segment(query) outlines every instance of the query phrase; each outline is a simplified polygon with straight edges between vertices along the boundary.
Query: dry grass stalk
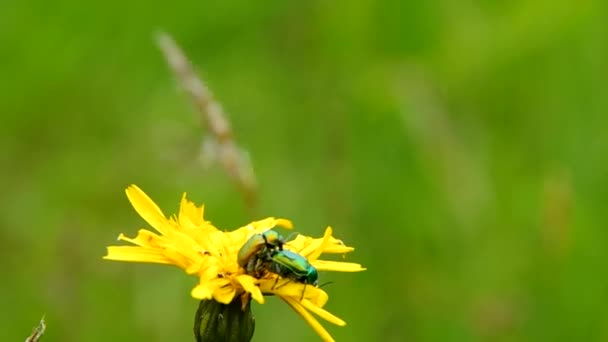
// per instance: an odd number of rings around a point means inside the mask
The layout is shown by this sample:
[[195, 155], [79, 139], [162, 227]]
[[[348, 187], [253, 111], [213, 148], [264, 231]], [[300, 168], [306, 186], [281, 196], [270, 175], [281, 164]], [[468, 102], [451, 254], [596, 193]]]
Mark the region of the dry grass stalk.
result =
[[31, 335], [27, 338], [26, 338], [25, 342], [38, 342], [41, 337], [44, 333], [46, 329], [46, 324], [44, 318], [45, 317], [42, 317], [38, 325], [33, 330]]
[[201, 115], [202, 124], [206, 127], [210, 134], [204, 145], [204, 151], [218, 160], [231, 177], [237, 184], [246, 201], [252, 208], [255, 204], [257, 191], [257, 187], [252, 167], [245, 150], [241, 149], [236, 142], [231, 128], [221, 105], [213, 97], [209, 89], [196, 74], [191, 63], [172, 37], [165, 33], [161, 33], [158, 37], [158, 43], [170, 67], [175, 74], [182, 87], [188, 92]]

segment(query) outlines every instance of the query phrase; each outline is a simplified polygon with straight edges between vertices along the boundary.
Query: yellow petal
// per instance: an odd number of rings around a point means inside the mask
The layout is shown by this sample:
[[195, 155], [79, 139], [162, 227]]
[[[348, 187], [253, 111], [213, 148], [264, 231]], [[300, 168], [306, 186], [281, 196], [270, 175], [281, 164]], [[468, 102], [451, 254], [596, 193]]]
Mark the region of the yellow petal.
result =
[[194, 262], [202, 257], [200, 253], [201, 248], [197, 242], [193, 240], [191, 236], [179, 231], [171, 232], [171, 239], [166, 238], [162, 240], [161, 246], [166, 249], [173, 249], [179, 252], [183, 257], [187, 259], [191, 262]]
[[[343, 254], [348, 253], [354, 251], [353, 247], [346, 246], [343, 244], [336, 243], [330, 241], [330, 243], [325, 246], [322, 253], [325, 254]], [[340, 240], [335, 240], [338, 241]]]
[[193, 288], [191, 292], [191, 296], [194, 298], [202, 300], [205, 299], [211, 299], [212, 297], [212, 291], [209, 287], [209, 286], [203, 284], [199, 284]]
[[291, 229], [293, 228], [293, 224], [290, 220], [279, 218], [275, 220], [275, 226], [279, 226], [284, 228], [287, 229]]
[[259, 287], [263, 293], [268, 293], [275, 294], [282, 297], [291, 297], [299, 301], [302, 298], [306, 299], [318, 306], [322, 307], [327, 303], [328, 295], [321, 289], [308, 284], [307, 285], [286, 279], [279, 279], [279, 281], [275, 283], [276, 278], [261, 279]]
[[251, 234], [260, 233], [268, 230], [278, 226], [282, 227], [286, 229], [291, 229], [293, 226], [292, 222], [286, 219], [281, 218], [277, 219], [273, 217], [269, 217], [262, 220], [252, 222], [248, 225], [242, 228], [248, 228]]
[[154, 228], [162, 234], [167, 235], [167, 221], [164, 215], [160, 209], [140, 188], [135, 185], [131, 185], [126, 189], [126, 193], [130, 201], [134, 208], [140, 216]]
[[322, 318], [329, 322], [339, 326], [344, 326], [347, 324], [343, 320], [334, 315], [327, 311], [315, 305], [309, 301], [305, 299], [300, 302], [306, 309], [307, 309]]
[[240, 275], [236, 278], [243, 287], [245, 291], [251, 293], [253, 299], [259, 303], [264, 305], [264, 297], [259, 287], [255, 283], [256, 279], [248, 275]]
[[158, 248], [160, 245], [159, 241], [162, 237], [150, 231], [144, 229], [140, 229], [137, 236], [133, 239], [128, 237], [121, 233], [118, 238], [118, 240], [126, 241], [142, 247], [151, 247]]
[[227, 304], [231, 303], [236, 294], [236, 288], [231, 284], [230, 280], [225, 278], [221, 278], [216, 280], [214, 285], [215, 287], [213, 291], [213, 299], [220, 303]]
[[200, 246], [202, 247], [212, 255], [218, 257], [222, 255], [224, 250], [227, 239], [226, 234], [220, 230], [213, 232], [209, 232], [206, 236], [205, 243]]
[[204, 224], [203, 214], [204, 216], [204, 206], [198, 207], [192, 202], [186, 199], [186, 194], [185, 192], [180, 203], [179, 221], [180, 225], [186, 228], [190, 228], [199, 227]]
[[288, 297], [279, 297], [284, 301], [298, 313], [315, 332], [320, 336], [323, 341], [329, 342], [333, 342], [335, 341], [327, 331], [300, 303], [293, 299]]
[[348, 272], [357, 272], [367, 270], [364, 268], [359, 264], [355, 263], [334, 261], [320, 260], [316, 260], [310, 263], [319, 271], [325, 271]]
[[102, 258], [109, 260], [132, 262], [159, 263], [162, 264], [174, 264], [173, 261], [168, 258], [163, 254], [162, 250], [142, 247], [130, 246], [111, 246], [107, 248], [108, 254]]
[[333, 231], [331, 227], [327, 227], [320, 245], [313, 251], [309, 254], [304, 251], [302, 251], [303, 255], [308, 255], [307, 259], [308, 258], [309, 262], [312, 262], [316, 260], [320, 256], [324, 249], [324, 248], [328, 243]]
[[300, 239], [300, 248], [295, 251], [297, 252], [303, 256], [307, 257], [321, 247], [325, 238], [326, 237], [320, 238], [316, 238], [316, 239], [309, 237], [305, 237], [304, 239]]
[[321, 289], [317, 287], [307, 286], [305, 295], [304, 300], [308, 300], [318, 307], [324, 307], [327, 302], [329, 298], [326, 292]]
[[285, 247], [293, 251], [298, 252], [298, 253], [308, 245], [313, 239], [309, 237], [308, 237], [298, 234], [293, 240], [289, 241], [285, 244]]
[[[207, 244], [207, 235], [218, 230], [213, 226], [207, 222], [204, 222], [201, 226], [197, 227], [179, 226], [179, 231], [187, 235], [193, 239], [197, 243], [201, 246], [206, 246]], [[208, 248], [204, 247], [205, 251]]]
[[165, 256], [172, 261], [172, 263], [185, 270], [189, 269], [189, 266], [192, 264], [191, 260], [184, 256], [182, 252], [178, 249], [177, 249], [173, 246], [169, 246], [163, 250]]
[[200, 270], [203, 266], [202, 266], [206, 258], [201, 258], [203, 259], [199, 259], [193, 262], [185, 268], [185, 272], [188, 274], [198, 274]]

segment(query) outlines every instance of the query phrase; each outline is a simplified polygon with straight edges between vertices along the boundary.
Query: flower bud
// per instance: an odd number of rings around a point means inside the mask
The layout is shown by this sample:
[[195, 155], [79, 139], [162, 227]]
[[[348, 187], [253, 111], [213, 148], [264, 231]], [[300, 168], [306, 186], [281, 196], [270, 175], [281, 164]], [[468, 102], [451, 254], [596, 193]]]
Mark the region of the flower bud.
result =
[[195, 318], [194, 327], [194, 334], [197, 342], [250, 342], [254, 333], [255, 321], [250, 306], [250, 299], [248, 295], [246, 299], [240, 296], [236, 296], [234, 300], [229, 304], [224, 304], [211, 300], [202, 300], [199, 305]]

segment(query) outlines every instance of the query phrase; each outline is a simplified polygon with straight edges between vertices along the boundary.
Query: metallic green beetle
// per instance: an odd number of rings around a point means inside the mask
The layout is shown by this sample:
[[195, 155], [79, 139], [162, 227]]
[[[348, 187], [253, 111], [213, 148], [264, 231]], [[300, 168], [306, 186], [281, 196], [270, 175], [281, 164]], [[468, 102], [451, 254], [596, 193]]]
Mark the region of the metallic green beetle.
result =
[[268, 230], [260, 234], [255, 234], [238, 250], [237, 260], [238, 264], [246, 270], [248, 274], [260, 277], [264, 271], [262, 265], [271, 258], [271, 254], [275, 251], [282, 251], [285, 240], [280, 234], [273, 230]]
[[318, 285], [318, 273], [315, 267], [310, 264], [307, 259], [297, 253], [287, 250], [276, 250], [271, 253], [270, 263], [268, 265], [268, 269], [272, 272], [277, 274], [281, 277], [291, 279], [306, 284]]

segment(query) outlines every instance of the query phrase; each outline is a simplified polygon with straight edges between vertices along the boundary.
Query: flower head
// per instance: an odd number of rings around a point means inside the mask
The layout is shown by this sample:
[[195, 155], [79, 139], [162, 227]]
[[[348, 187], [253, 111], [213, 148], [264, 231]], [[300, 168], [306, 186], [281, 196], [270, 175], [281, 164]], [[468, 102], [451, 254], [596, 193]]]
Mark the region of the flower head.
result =
[[[117, 238], [131, 243], [136, 246], [110, 246], [104, 259], [132, 262], [143, 262], [173, 265], [180, 267], [187, 273], [199, 277], [199, 283], [191, 291], [192, 297], [202, 300], [212, 299], [220, 303], [229, 304], [239, 295], [244, 301], [250, 296], [260, 304], [264, 304], [264, 295], [275, 295], [284, 301], [291, 307], [326, 341], [333, 341], [330, 335], [311, 314], [311, 312], [324, 319], [339, 326], [345, 325], [344, 321], [323, 309], [329, 297], [321, 288], [286, 279], [278, 279], [278, 275], [272, 272], [267, 272], [258, 278], [248, 274], [237, 262], [238, 250], [255, 234], [259, 234], [275, 227], [292, 228], [292, 224], [289, 220], [271, 217], [251, 223], [233, 231], [221, 231], [203, 218], [204, 206], [197, 207], [183, 196], [178, 216], [167, 218], [154, 202], [134, 184], [126, 189], [126, 193], [137, 213], [154, 228], [156, 233], [142, 228], [135, 238], [129, 238], [122, 234]], [[343, 254], [355, 250], [332, 236], [332, 229], [328, 226], [322, 238], [313, 238], [300, 235], [285, 245], [285, 249], [293, 251], [306, 258], [310, 264], [319, 271], [355, 272], [365, 270], [359, 264], [318, 259], [324, 253]]]

